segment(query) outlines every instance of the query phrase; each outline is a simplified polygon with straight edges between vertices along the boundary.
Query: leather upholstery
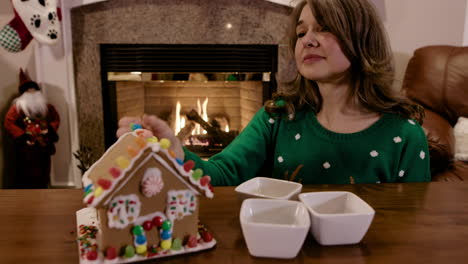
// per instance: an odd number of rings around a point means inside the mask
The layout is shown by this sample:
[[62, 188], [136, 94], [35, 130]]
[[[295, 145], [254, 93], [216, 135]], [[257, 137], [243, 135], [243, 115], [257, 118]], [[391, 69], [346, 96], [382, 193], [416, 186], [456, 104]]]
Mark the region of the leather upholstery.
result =
[[428, 46], [417, 49], [408, 64], [403, 83], [403, 90], [410, 99], [425, 107], [425, 117], [423, 126], [427, 133], [430, 151], [432, 179], [436, 181], [453, 181], [468, 180], [468, 163], [460, 161], [453, 162], [454, 150], [454, 142], [453, 127], [460, 116], [468, 117], [468, 47], [444, 46]]

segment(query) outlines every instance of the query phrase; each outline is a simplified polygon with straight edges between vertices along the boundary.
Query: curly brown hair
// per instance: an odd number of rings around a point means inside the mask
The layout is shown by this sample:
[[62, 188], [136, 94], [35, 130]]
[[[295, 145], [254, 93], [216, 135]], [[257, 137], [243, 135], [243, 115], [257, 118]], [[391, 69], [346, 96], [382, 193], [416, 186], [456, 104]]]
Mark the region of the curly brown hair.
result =
[[[412, 118], [421, 123], [424, 116], [423, 108], [407, 99], [404, 95], [392, 88], [395, 72], [392, 52], [382, 23], [373, 5], [367, 0], [304, 0], [297, 4], [292, 13], [289, 32], [289, 49], [293, 55], [297, 39], [296, 26], [303, 8], [308, 5], [318, 24], [337, 37], [338, 41], [343, 52], [350, 62], [351, 89], [350, 96], [363, 107], [371, 111], [379, 113], [394, 113], [406, 118]], [[286, 112], [293, 115], [296, 110], [309, 109], [317, 113], [322, 109], [322, 99], [316, 82], [306, 79], [298, 73], [296, 78], [286, 83], [283, 92], [275, 94], [272, 100], [265, 102], [265, 110], [270, 113]], [[279, 97], [285, 103], [278, 104]]]

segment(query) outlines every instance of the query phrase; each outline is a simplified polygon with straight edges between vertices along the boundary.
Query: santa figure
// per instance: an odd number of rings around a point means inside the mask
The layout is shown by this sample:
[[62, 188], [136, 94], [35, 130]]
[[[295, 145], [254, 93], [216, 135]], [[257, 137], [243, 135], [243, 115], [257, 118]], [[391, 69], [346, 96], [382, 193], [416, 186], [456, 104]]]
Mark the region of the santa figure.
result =
[[57, 131], [60, 121], [58, 113], [52, 105], [48, 103], [38, 84], [28, 78], [24, 72], [20, 69], [20, 83], [19, 88], [20, 96], [16, 98], [6, 115], [4, 124], [6, 129], [14, 139], [17, 155], [16, 161], [17, 165], [15, 182], [17, 182], [17, 188], [47, 188], [49, 183], [51, 160], [51, 155], [55, 154], [55, 147], [54, 143], [58, 141]]

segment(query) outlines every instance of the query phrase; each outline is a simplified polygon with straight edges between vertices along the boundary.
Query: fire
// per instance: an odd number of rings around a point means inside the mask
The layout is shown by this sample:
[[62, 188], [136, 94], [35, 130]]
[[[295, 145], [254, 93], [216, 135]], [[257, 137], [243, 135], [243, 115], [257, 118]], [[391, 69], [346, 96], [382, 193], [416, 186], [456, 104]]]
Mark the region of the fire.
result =
[[[181, 116], [180, 112], [182, 107], [180, 101], [177, 101], [176, 103], [175, 116], [175, 120], [174, 129], [176, 136], [181, 130], [181, 129], [185, 127], [187, 121], [186, 120], [185, 116]], [[209, 119], [207, 110], [208, 102], [208, 97], [207, 97], [201, 103], [200, 99], [197, 99], [197, 112], [204, 121], [208, 122]], [[200, 125], [199, 124], [195, 124], [195, 128], [193, 129], [191, 134], [193, 135], [206, 134], [207, 132], [206, 130], [202, 129]], [[229, 125], [226, 125], [224, 129], [227, 132], [229, 132]]]

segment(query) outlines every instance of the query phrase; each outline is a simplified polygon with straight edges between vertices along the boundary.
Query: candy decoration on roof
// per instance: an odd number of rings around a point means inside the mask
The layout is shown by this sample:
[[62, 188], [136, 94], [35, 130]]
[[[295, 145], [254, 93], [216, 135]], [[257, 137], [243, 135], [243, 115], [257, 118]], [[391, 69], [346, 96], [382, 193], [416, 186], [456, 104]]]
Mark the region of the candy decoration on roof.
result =
[[186, 172], [188, 172], [194, 168], [195, 164], [196, 163], [192, 160], [188, 160], [188, 161], [184, 163], [183, 167]]
[[123, 170], [124, 169], [125, 169], [130, 165], [130, 161], [126, 158], [122, 156], [120, 156], [115, 160], [117, 161], [115, 161], [119, 168]]
[[172, 145], [171, 144], [170, 140], [166, 139], [167, 138], [162, 138], [160, 141], [161, 148], [166, 149], [170, 149], [168, 148]]

